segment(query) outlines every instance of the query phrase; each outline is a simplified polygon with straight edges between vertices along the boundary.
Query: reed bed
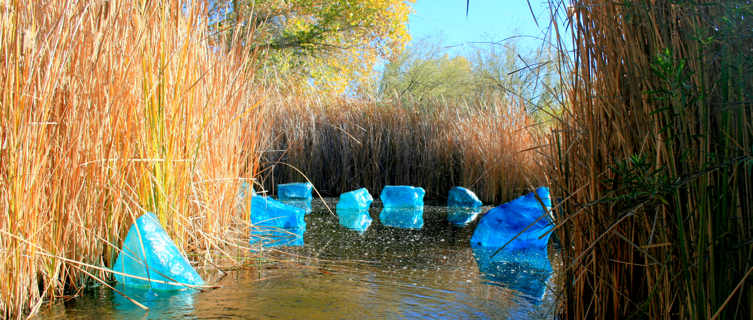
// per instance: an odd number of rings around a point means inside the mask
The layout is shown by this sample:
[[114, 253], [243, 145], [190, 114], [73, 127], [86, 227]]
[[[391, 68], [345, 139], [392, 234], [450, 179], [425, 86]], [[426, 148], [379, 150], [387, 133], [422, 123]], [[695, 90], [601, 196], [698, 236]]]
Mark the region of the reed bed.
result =
[[753, 118], [753, 5], [748, 1], [610, 1], [572, 0], [569, 19], [576, 51], [571, 75], [567, 80], [569, 99], [552, 139], [555, 156], [552, 175], [554, 189], [564, 200], [557, 216], [557, 230], [564, 260], [562, 317], [572, 319], [596, 318], [705, 319], [753, 319]]
[[[0, 295], [0, 317], [20, 317], [38, 309], [43, 302], [77, 293], [95, 278], [106, 280], [110, 275], [102, 267], [112, 266], [119, 246], [134, 219], [147, 211], [155, 212], [178, 246], [188, 254], [221, 246], [229, 230], [240, 221], [248, 221], [248, 212], [237, 210], [237, 191], [243, 179], [253, 178], [259, 161], [256, 149], [261, 121], [258, 98], [251, 84], [253, 74], [252, 53], [231, 45], [211, 43], [206, 13], [199, 2], [157, 4], [145, 1], [7, 1], [0, 5], [0, 123]], [[213, 258], [193, 255], [198, 262]]]
[[341, 99], [336, 101], [311, 98], [302, 99], [276, 95], [266, 101], [270, 112], [269, 130], [264, 130], [266, 150], [262, 158], [262, 176], [267, 189], [273, 192], [275, 184], [309, 179], [321, 194], [335, 196], [364, 186], [377, 197], [384, 185], [416, 185], [427, 189], [426, 198], [444, 201], [451, 186], [461, 185], [473, 189], [484, 202], [493, 203], [509, 200], [536, 185], [544, 184], [544, 170], [541, 166], [541, 155], [533, 148], [542, 144], [542, 136], [532, 129], [533, 124], [522, 103], [512, 103], [502, 98], [453, 103], [437, 99], [426, 102], [402, 102]]

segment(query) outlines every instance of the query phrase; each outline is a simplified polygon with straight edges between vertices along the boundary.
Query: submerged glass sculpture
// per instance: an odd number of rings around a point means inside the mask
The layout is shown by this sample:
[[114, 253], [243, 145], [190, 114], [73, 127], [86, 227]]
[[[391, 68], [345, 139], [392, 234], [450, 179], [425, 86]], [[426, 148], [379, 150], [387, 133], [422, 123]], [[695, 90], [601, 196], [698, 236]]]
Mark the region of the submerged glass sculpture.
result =
[[368, 210], [343, 209], [338, 206], [336, 210], [338, 217], [340, 225], [352, 230], [358, 231], [359, 233], [363, 233], [368, 229], [371, 224], [373, 220], [370, 215]]
[[[116, 272], [115, 277], [118, 284], [128, 287], [161, 290], [173, 290], [185, 288], [184, 284], [196, 286], [205, 283], [188, 261], [181, 253], [163, 228], [154, 214], [149, 212], [138, 218], [130, 228], [113, 268]], [[135, 278], [126, 276], [120, 273], [141, 277]]]
[[481, 212], [481, 208], [473, 208], [453, 207], [449, 207], [448, 210], [447, 220], [454, 225], [461, 227], [465, 226], [473, 222], [478, 216]]
[[476, 194], [469, 190], [463, 187], [456, 186], [451, 188], [448, 195], [448, 207], [473, 208], [478, 208], [483, 204], [476, 195]]
[[383, 225], [391, 227], [406, 229], [421, 229], [424, 224], [423, 215], [424, 209], [422, 205], [421, 207], [405, 208], [398, 208], [384, 207], [380, 213], [380, 220]]
[[509, 251], [536, 248], [546, 251], [546, 247], [551, 233], [549, 232], [553, 227], [549, 217], [548, 211], [552, 207], [548, 189], [540, 186], [535, 192], [541, 200], [541, 203], [532, 192], [492, 209], [482, 217], [471, 238], [471, 247], [477, 247], [498, 248], [504, 246], [504, 250]]
[[306, 225], [304, 217], [305, 213], [303, 209], [285, 204], [281, 202], [268, 197], [254, 195], [251, 201], [251, 222], [252, 224], [250, 244], [256, 244], [260, 243], [265, 247], [270, 247], [286, 245], [290, 246], [303, 245], [303, 234], [306, 229]]
[[494, 256], [496, 249], [490, 248], [477, 247], [473, 249], [473, 253], [480, 271], [485, 279], [495, 284], [517, 291], [519, 295], [532, 303], [537, 304], [541, 302], [546, 294], [547, 284], [552, 275], [552, 268], [545, 251], [536, 249], [532, 250], [520, 250], [516, 252], [501, 252]]
[[384, 207], [397, 208], [401, 208], [424, 207], [423, 199], [425, 192], [423, 188], [410, 186], [393, 186], [387, 185], [382, 191], [380, 197]]
[[368, 210], [370, 206], [373, 201], [373, 198], [366, 188], [361, 188], [356, 190], [355, 190], [341, 194], [337, 203], [336, 208], [338, 211], [342, 209], [351, 210]]
[[289, 183], [277, 185], [277, 195], [279, 200], [286, 204], [288, 204], [305, 210], [305, 214], [311, 213], [312, 209], [311, 205], [312, 199], [312, 193], [313, 185], [308, 182], [303, 183]]
[[480, 271], [489, 279], [517, 291], [535, 303], [541, 301], [546, 289], [546, 284], [553, 271], [547, 253], [547, 245], [553, 226], [550, 221], [548, 212], [552, 206], [548, 188], [540, 187], [535, 191], [494, 208], [484, 215], [477, 226], [471, 239], [471, 243]]

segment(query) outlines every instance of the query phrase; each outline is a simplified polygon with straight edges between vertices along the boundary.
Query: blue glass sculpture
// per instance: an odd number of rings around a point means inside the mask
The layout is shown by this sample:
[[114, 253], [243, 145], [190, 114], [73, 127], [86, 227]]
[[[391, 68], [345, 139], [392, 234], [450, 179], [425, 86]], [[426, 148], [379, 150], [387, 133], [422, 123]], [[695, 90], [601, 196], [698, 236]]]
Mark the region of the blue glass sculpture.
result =
[[511, 251], [526, 249], [537, 248], [546, 252], [546, 247], [551, 233], [549, 232], [553, 227], [549, 218], [548, 211], [551, 207], [551, 202], [548, 189], [542, 186], [535, 191], [543, 203], [544, 207], [536, 198], [533, 192], [496, 207], [487, 212], [481, 219], [471, 239], [471, 247], [499, 248], [505, 245], [504, 250]]
[[118, 283], [126, 287], [141, 288], [159, 290], [173, 290], [186, 288], [180, 284], [201, 285], [205, 283], [187, 260], [180, 252], [174, 243], [162, 227], [153, 213], [146, 213], [137, 219], [129, 230], [120, 252], [113, 267], [114, 271], [140, 277], [141, 279], [126, 276], [116, 273], [115, 278]]
[[478, 216], [481, 212], [481, 208], [471, 208], [453, 207], [449, 207], [448, 210], [447, 220], [451, 223], [457, 226], [462, 227], [467, 225], [473, 222]]
[[481, 207], [482, 203], [476, 195], [476, 194], [469, 190], [463, 187], [456, 186], [451, 188], [448, 195], [448, 207], [475, 208]]
[[301, 229], [305, 230], [306, 226], [304, 217], [305, 213], [303, 209], [285, 204], [269, 197], [254, 195], [251, 201], [251, 223], [255, 226], [261, 226], [282, 228], [291, 229]]
[[424, 226], [423, 213], [424, 209], [422, 205], [421, 207], [407, 208], [398, 208], [384, 207], [380, 213], [380, 220], [383, 225], [391, 227], [406, 229], [420, 229]]
[[380, 196], [382, 202], [384, 207], [397, 208], [401, 208], [424, 207], [423, 198], [425, 194], [424, 189], [420, 187], [404, 186], [388, 186], [390, 185], [384, 187]]
[[342, 209], [351, 210], [368, 210], [370, 206], [373, 201], [373, 198], [366, 188], [361, 188], [356, 190], [344, 193], [340, 195], [336, 208], [338, 211]]
[[370, 215], [368, 210], [342, 209], [338, 206], [336, 210], [339, 220], [340, 225], [352, 230], [358, 231], [359, 233], [363, 233], [368, 229], [371, 224], [373, 220]]
[[312, 192], [313, 186], [310, 182], [304, 183], [295, 183], [279, 184], [277, 187], [277, 191], [278, 199], [284, 203], [304, 209], [306, 214], [311, 213]]
[[304, 217], [305, 213], [303, 209], [285, 204], [271, 198], [254, 195], [251, 201], [251, 222], [253, 226], [251, 233], [250, 243], [253, 244], [261, 243], [264, 247], [270, 247], [286, 245], [290, 246], [303, 245], [303, 234], [306, 229], [306, 225]]

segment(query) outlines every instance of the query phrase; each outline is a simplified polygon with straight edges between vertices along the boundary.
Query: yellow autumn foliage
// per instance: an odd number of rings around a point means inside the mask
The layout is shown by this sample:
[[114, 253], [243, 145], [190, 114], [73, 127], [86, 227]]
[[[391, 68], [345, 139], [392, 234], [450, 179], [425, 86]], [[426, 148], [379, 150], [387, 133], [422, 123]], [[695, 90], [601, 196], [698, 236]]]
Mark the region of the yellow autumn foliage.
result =
[[[297, 89], [326, 94], [340, 95], [350, 88], [373, 84], [373, 67], [380, 58], [387, 59], [401, 52], [410, 38], [407, 27], [408, 18], [413, 0], [355, 0], [337, 1], [315, 0], [294, 0], [288, 1], [259, 0], [255, 1], [233, 1], [229, 7], [218, 11], [225, 17], [218, 24], [231, 25], [235, 28], [249, 27], [254, 29], [254, 41], [247, 44], [251, 48], [261, 50], [264, 61], [262, 71], [267, 72], [266, 79], [283, 79]], [[218, 26], [219, 31], [229, 29]]]

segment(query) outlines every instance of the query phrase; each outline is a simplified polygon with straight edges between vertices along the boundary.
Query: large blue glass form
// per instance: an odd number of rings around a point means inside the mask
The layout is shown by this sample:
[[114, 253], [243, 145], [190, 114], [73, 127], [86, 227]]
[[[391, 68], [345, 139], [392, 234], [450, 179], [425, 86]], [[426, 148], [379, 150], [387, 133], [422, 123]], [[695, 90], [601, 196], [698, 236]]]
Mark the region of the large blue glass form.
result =
[[549, 218], [548, 211], [552, 207], [548, 189], [540, 186], [535, 192], [541, 200], [540, 203], [533, 192], [496, 207], [487, 212], [481, 219], [471, 239], [471, 247], [499, 248], [505, 245], [504, 250], [509, 251], [537, 248], [546, 253], [546, 247], [551, 233], [549, 232], [553, 227]]
[[481, 212], [481, 208], [472, 208], [452, 207], [448, 207], [448, 211], [447, 220], [454, 225], [460, 227], [466, 226], [474, 221], [478, 216]]
[[385, 208], [389, 207], [392, 208], [408, 208], [423, 207], [424, 204], [423, 199], [425, 193], [424, 189], [420, 187], [404, 186], [388, 186], [390, 185], [384, 187], [381, 193], [380, 198]]
[[476, 194], [469, 190], [463, 187], [456, 186], [451, 188], [448, 195], [448, 207], [473, 208], [478, 208], [483, 204], [476, 195]]
[[261, 226], [282, 228], [291, 229], [301, 229], [305, 230], [306, 226], [303, 209], [285, 204], [269, 197], [254, 195], [251, 201], [251, 223], [255, 226]]
[[342, 209], [338, 206], [336, 210], [339, 220], [340, 225], [352, 230], [362, 233], [366, 231], [372, 223], [373, 219], [371, 218], [368, 210]]
[[368, 210], [370, 206], [373, 201], [373, 198], [366, 188], [361, 188], [356, 190], [355, 190], [341, 194], [337, 203], [336, 208], [338, 211], [342, 209], [349, 210]]
[[530, 250], [520, 250], [516, 252], [501, 252], [494, 256], [496, 249], [490, 248], [477, 247], [473, 249], [473, 253], [480, 271], [485, 279], [489, 281], [493, 284], [498, 284], [504, 287], [517, 291], [519, 295], [532, 303], [537, 304], [541, 302], [546, 292], [547, 284], [552, 274], [552, 270], [550, 262], [545, 251], [536, 249]]
[[304, 217], [305, 213], [303, 209], [285, 204], [272, 198], [253, 195], [251, 202], [251, 222], [252, 224], [250, 244], [260, 244], [264, 247], [285, 246], [299, 246], [303, 245], [303, 234], [306, 229], [306, 225]]
[[312, 199], [312, 193], [313, 185], [308, 182], [304, 183], [295, 183], [279, 184], [277, 187], [277, 191], [278, 199], [284, 203], [287, 204], [304, 209], [306, 214], [311, 213], [312, 209], [311, 205]]
[[[122, 248], [113, 267], [116, 272], [115, 278], [118, 283], [126, 287], [160, 290], [173, 290], [185, 288], [182, 284], [197, 286], [205, 283], [188, 261], [180, 252], [174, 243], [162, 227], [154, 213], [146, 213], [137, 219], [135, 223], [130, 227]], [[139, 277], [135, 278], [126, 276], [118, 273], [122, 273]]]
[[384, 207], [380, 213], [380, 220], [383, 225], [391, 227], [406, 229], [421, 229], [424, 224], [423, 215], [424, 209], [422, 205], [421, 207], [403, 208], [398, 208]]

